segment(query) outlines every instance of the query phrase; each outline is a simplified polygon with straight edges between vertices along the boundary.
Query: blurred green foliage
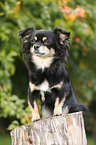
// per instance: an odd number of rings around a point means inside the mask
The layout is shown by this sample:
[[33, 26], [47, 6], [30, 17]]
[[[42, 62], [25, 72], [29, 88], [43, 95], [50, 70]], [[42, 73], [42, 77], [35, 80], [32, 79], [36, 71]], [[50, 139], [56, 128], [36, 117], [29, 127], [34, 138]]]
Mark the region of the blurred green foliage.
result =
[[[10, 135], [0, 135], [0, 145], [11, 145], [11, 139]], [[94, 141], [92, 137], [88, 137], [87, 140], [87, 145], [95, 145]]]
[[[71, 37], [70, 39], [71, 43], [70, 54], [70, 58], [67, 66], [66, 67], [70, 77], [74, 91], [76, 95], [78, 102], [82, 102], [89, 106], [92, 104], [92, 101], [96, 102], [96, 62], [95, 64], [96, 58], [96, 31], [95, 33], [96, 27], [96, 2], [93, 0], [74, 0], [76, 1], [68, 0], [41, 0], [43, 1], [35, 0], [23, 0], [19, 1], [15, 0], [1, 0], [0, 3], [0, 116], [5, 118], [9, 117], [13, 117], [16, 119], [9, 125], [8, 129], [12, 129], [22, 124], [30, 122], [31, 114], [29, 108], [26, 104], [25, 100], [19, 95], [18, 90], [13, 92], [13, 85], [15, 89], [19, 87], [19, 91], [23, 92], [23, 96], [27, 96], [24, 93], [23, 87], [16, 84], [16, 82], [12, 83], [12, 75], [17, 79], [19, 84], [25, 69], [23, 66], [18, 66], [18, 70], [21, 70], [22, 74], [20, 77], [16, 72], [17, 67], [16, 59], [19, 58], [19, 54], [20, 44], [18, 35], [18, 31], [24, 28], [32, 25], [38, 29], [46, 29], [51, 30], [58, 26], [60, 28], [71, 31]], [[23, 81], [23, 85], [27, 77], [29, 76], [25, 75]], [[20, 59], [18, 60], [22, 63]]]

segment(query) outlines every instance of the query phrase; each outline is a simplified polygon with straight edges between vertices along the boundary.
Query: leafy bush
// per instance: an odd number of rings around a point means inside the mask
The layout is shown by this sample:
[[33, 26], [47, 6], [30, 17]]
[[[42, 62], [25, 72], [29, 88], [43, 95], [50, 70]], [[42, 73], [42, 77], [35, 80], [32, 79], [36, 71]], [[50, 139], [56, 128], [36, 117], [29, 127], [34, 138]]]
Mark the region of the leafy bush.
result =
[[[0, 117], [15, 117], [17, 120], [13, 121], [9, 128], [12, 129], [20, 124], [24, 124], [29, 122], [31, 117], [29, 107], [26, 107], [24, 99], [20, 99], [20, 97], [16, 91], [14, 95], [13, 89], [12, 91], [13, 86], [11, 78], [15, 73], [15, 69], [16, 69], [14, 61], [16, 60], [16, 57], [19, 57], [19, 49], [20, 47], [19, 42], [18, 31], [24, 28], [32, 25], [39, 29], [47, 29], [51, 30], [58, 26], [59, 27], [71, 31], [71, 39], [70, 37], [71, 42], [70, 57], [69, 63], [67, 67], [72, 84], [74, 90], [78, 101], [90, 105], [94, 99], [96, 102], [96, 64], [94, 63], [96, 58], [96, 42], [95, 38], [96, 20], [96, 6], [94, 0], [90, 1], [83, 0], [79, 1], [79, 0], [74, 1], [70, 0], [44, 0], [40, 1], [36, 0], [21, 1], [13, 0], [8, 1], [4, 0], [0, 0], [0, 21], [1, 25], [0, 30], [0, 105]], [[20, 89], [23, 93], [22, 85]], [[20, 122], [17, 122], [18, 118]], [[18, 78], [18, 74], [16, 77]], [[22, 69], [24, 68], [19, 68]]]

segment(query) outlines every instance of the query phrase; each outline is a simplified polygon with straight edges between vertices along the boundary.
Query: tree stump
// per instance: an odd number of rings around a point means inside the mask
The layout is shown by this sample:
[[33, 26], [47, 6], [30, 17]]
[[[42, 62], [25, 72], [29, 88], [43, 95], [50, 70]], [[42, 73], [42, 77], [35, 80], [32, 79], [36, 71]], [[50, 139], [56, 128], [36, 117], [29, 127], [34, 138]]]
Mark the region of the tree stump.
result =
[[73, 113], [60, 116], [56, 116], [51, 118], [43, 119], [45, 120], [40, 120], [36, 122], [33, 122], [29, 124], [24, 125], [14, 129], [15, 130], [11, 131], [12, 145], [87, 145], [86, 135], [85, 133], [84, 122], [82, 114], [82, 112], [75, 112], [77, 113]]

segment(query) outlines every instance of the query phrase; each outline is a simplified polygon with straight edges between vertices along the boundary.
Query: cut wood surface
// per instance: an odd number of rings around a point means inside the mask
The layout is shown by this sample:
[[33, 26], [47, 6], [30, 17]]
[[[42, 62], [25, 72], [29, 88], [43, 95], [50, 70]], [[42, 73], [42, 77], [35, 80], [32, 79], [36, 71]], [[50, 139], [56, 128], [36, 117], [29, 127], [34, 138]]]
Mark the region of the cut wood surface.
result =
[[57, 116], [53, 117], [42, 120], [36, 121], [38, 122], [33, 122], [29, 124], [24, 125], [14, 129], [14, 130], [11, 131], [12, 145], [87, 145], [86, 135], [85, 133], [84, 122], [82, 114], [82, 112], [75, 112], [77, 113], [65, 114], [67, 115]]

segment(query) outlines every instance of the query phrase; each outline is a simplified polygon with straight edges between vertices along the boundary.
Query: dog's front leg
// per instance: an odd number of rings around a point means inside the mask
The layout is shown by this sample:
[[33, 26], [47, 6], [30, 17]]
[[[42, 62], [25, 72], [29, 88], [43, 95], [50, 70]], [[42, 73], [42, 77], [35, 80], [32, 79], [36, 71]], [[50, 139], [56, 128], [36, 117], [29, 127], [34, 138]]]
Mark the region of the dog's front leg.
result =
[[29, 102], [31, 101], [28, 100], [28, 103], [30, 107], [32, 114], [32, 121], [35, 121], [40, 119], [40, 117], [37, 105], [36, 100], [33, 101], [33, 104]]
[[37, 105], [36, 100], [36, 96], [40, 96], [39, 95], [37, 92], [33, 92], [36, 91], [38, 89], [35, 85], [30, 82], [29, 83], [29, 88], [28, 99], [28, 103], [30, 107], [32, 114], [32, 121], [35, 121], [40, 119], [40, 117]]
[[54, 111], [54, 115], [58, 115], [62, 114], [62, 103], [59, 103], [59, 98], [57, 96], [55, 103]]
[[59, 115], [63, 113], [62, 110], [63, 104], [65, 100], [66, 96], [66, 94], [61, 101], [60, 103], [59, 97], [56, 98], [55, 103], [54, 111], [54, 115]]

